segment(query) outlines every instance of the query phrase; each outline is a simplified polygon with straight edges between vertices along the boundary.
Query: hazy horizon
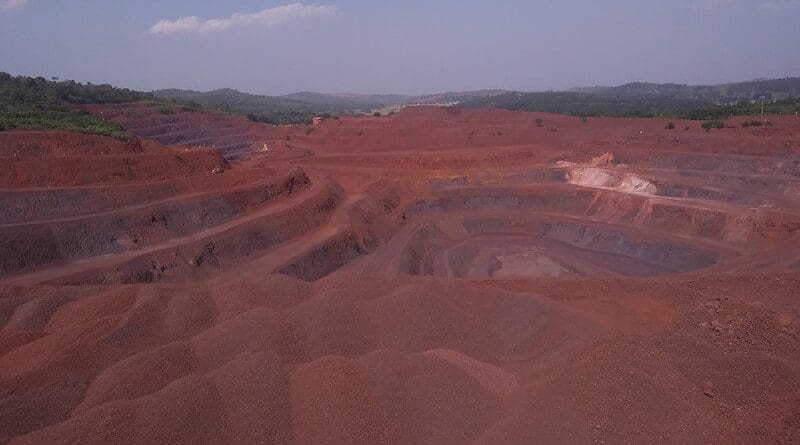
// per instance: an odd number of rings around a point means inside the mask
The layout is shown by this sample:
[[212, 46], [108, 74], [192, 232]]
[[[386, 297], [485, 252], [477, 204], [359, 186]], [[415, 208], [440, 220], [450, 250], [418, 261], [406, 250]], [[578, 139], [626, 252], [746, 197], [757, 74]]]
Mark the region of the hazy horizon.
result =
[[574, 87], [613, 86], [635, 81], [703, 85], [800, 75], [800, 52], [795, 49], [800, 37], [800, 0], [689, 0], [644, 3], [628, 0], [606, 5], [577, 0], [558, 3], [510, 1], [500, 5], [487, 5], [477, 1], [427, 3], [415, 1], [386, 5], [354, 0], [330, 0], [312, 3], [295, 3], [249, 0], [233, 5], [183, 0], [111, 4], [97, 0], [84, 0], [67, 7], [54, 0], [0, 0], [0, 70], [17, 75], [51, 76], [83, 82], [104, 83], [145, 91], [168, 88], [208, 91], [227, 87], [254, 94], [279, 95], [305, 91], [333, 94], [394, 94], [415, 95], [487, 89], [527, 91], [567, 90]]

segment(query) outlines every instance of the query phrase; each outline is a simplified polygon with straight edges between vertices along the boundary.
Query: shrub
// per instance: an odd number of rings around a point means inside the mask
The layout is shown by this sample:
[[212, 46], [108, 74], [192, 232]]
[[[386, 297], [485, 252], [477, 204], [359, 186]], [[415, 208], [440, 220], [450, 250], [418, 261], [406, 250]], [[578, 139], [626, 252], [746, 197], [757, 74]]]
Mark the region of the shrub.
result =
[[676, 128], [674, 123], [672, 122], [668, 122], [665, 128], [669, 130], [672, 130]]
[[587, 119], [588, 120], [586, 117], [582, 117], [581, 121], [582, 121], [583, 124], [587, 123]]
[[709, 131], [713, 129], [721, 129], [725, 128], [725, 125], [723, 121], [719, 120], [710, 120], [708, 121], [707, 121], [702, 124], [702, 128], [706, 130], [707, 131]]
[[759, 127], [763, 124], [762, 123], [761, 121], [754, 120], [749, 122], [749, 125], [753, 127]]
[[0, 132], [5, 131], [6, 131], [6, 128], [4, 123], [2, 122], [0, 122]]
[[687, 131], [691, 130], [690, 129], [690, 126], [686, 125], [684, 130]]
[[537, 127], [542, 127], [543, 125], [544, 120], [540, 118], [537, 118], [535, 122]]
[[374, 112], [373, 115], [374, 117], [378, 117], [382, 116], [382, 113], [380, 112]]
[[750, 123], [749, 121], [745, 121], [740, 124], [743, 128], [747, 128], [750, 127]]

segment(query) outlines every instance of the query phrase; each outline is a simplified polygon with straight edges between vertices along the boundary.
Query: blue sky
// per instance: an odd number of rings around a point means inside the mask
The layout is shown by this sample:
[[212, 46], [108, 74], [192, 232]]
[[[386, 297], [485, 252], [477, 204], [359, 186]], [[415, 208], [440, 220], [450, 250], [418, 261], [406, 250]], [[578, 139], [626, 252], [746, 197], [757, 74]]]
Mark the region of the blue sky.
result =
[[231, 2], [174, 0], [123, 2], [99, 0], [0, 0], [0, 71], [105, 83], [145, 90], [174, 87], [204, 90], [229, 87], [255, 93], [278, 94], [301, 91], [414, 94], [487, 88], [530, 90], [564, 89], [575, 86], [609, 85], [635, 81], [673, 82], [700, 84], [800, 74], [800, 0], [538, 1], [421, 1], [383, 2], [348, 0], [320, 0], [290, 5], [291, 1], [248, 0]]

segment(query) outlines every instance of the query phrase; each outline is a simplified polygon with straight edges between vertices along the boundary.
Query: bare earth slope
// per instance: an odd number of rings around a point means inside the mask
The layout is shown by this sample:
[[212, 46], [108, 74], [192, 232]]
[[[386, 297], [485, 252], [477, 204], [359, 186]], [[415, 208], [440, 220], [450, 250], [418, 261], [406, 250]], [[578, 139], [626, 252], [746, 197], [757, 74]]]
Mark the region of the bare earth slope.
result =
[[732, 119], [728, 128], [706, 132], [696, 123], [676, 122], [677, 129], [667, 131], [664, 120], [577, 118], [542, 114], [435, 107], [407, 108], [394, 116], [330, 119], [315, 127], [274, 127], [188, 112], [162, 116], [137, 105], [93, 110], [124, 123], [132, 133], [159, 141], [122, 143], [102, 138], [58, 133], [0, 133], [0, 160], [9, 172], [0, 182], [0, 443], [595, 443], [795, 443], [800, 436], [800, 119], [775, 116], [769, 125], [745, 128]]

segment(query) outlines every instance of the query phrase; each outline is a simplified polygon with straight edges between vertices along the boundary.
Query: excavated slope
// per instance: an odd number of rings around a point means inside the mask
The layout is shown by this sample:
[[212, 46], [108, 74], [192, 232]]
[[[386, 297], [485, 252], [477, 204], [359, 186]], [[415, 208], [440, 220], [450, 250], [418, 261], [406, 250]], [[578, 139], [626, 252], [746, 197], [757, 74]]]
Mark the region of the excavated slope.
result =
[[315, 127], [272, 127], [225, 116], [185, 111], [165, 115], [143, 104], [87, 107], [127, 126], [132, 142], [53, 132], [0, 132], [0, 161], [9, 173], [0, 180], [0, 442], [7, 443], [589, 443], [794, 443], [800, 436], [800, 119], [774, 116], [767, 125], [743, 128], [732, 118], [725, 129], [706, 132], [695, 122], [678, 122], [674, 131], [661, 119], [582, 119], [543, 114], [433, 107], [409, 108], [392, 116], [330, 119]]

